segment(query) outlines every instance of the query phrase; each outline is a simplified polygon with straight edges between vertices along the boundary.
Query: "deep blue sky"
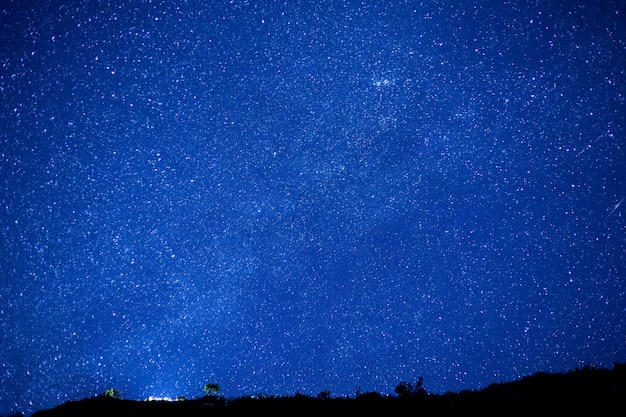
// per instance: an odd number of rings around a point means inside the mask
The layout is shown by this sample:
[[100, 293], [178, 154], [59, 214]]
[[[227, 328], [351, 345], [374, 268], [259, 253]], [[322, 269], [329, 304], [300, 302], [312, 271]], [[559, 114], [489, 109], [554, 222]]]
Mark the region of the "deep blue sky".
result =
[[354, 395], [355, 388], [389, 394], [400, 381], [415, 381], [422, 375], [428, 392], [468, 390], [542, 371], [562, 372], [586, 365], [607, 367], [626, 360], [626, 17], [624, 8], [612, 1], [378, 1], [374, 2], [166, 1], [66, 1], [3, 2], [0, 13], [0, 413], [37, 410], [100, 393], [113, 386], [132, 400], [155, 396], [201, 396], [204, 382], [217, 382], [228, 397], [257, 393]]

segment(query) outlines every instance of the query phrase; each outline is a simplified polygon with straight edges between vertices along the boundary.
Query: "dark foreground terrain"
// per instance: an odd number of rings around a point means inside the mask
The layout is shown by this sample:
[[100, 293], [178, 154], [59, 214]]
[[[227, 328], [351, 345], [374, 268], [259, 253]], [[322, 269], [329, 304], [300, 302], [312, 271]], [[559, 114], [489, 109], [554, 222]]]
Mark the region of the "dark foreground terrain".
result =
[[612, 370], [587, 368], [566, 374], [551, 374], [539, 373], [514, 382], [493, 384], [482, 390], [438, 395], [426, 394], [404, 398], [392, 396], [383, 396], [377, 393], [366, 393], [353, 398], [325, 398], [321, 399], [298, 395], [291, 397], [269, 398], [240, 398], [227, 400], [217, 397], [206, 397], [198, 399], [172, 402], [122, 400], [109, 397], [97, 397], [66, 403], [55, 408], [34, 413], [33, 417], [80, 416], [145, 416], [149, 417], [240, 416], [272, 415], [276, 416], [319, 415], [326, 417], [365, 414], [375, 414], [389, 416], [434, 413], [458, 414], [472, 412], [507, 414], [522, 412], [578, 412], [587, 411], [609, 415], [622, 415], [626, 409], [626, 364], [616, 364]]

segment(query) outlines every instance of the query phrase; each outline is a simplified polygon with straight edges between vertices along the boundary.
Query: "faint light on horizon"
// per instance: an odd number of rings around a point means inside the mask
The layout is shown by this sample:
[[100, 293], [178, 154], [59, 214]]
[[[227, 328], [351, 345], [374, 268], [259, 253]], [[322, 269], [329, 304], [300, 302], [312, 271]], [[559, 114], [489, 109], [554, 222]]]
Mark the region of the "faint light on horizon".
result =
[[150, 396], [144, 401], [165, 401], [172, 402], [175, 400], [170, 397], [160, 397]]

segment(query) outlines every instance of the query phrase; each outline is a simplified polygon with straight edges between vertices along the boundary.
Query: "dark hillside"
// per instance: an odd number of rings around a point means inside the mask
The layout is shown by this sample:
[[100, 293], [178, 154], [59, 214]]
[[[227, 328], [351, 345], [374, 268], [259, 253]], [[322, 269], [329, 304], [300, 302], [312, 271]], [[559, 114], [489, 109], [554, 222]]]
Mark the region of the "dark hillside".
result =
[[554, 374], [538, 373], [515, 382], [494, 384], [480, 391], [467, 391], [437, 395], [425, 395], [413, 398], [401, 398], [373, 393], [362, 394], [355, 398], [343, 399], [319, 399], [301, 395], [290, 397], [264, 398], [239, 398], [228, 400], [206, 397], [200, 399], [170, 402], [154, 402], [123, 400], [107, 397], [97, 397], [75, 402], [69, 402], [52, 409], [35, 413], [34, 417], [110, 416], [135, 415], [158, 417], [206, 416], [301, 415], [345, 416], [360, 413], [387, 415], [398, 415], [402, 413], [418, 413], [513, 412], [523, 412], [607, 411], [624, 408], [626, 404], [626, 365], [616, 364], [612, 370], [586, 368], [565, 374]]

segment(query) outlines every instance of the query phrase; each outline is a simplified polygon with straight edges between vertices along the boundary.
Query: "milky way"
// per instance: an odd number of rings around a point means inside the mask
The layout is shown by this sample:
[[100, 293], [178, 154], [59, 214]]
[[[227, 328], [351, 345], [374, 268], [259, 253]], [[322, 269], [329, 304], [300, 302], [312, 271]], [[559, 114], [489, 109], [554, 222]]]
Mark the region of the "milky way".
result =
[[424, 388], [435, 393], [479, 388], [538, 372], [561, 372], [584, 366], [608, 367], [626, 360], [626, 145], [626, 16], [616, 1], [533, 2], [527, 6], [514, 1], [289, 2], [219, 1], [168, 2], [40, 1], [35, 7], [6, 1], [0, 8], [0, 413], [31, 412], [117, 388], [124, 398], [201, 396], [204, 383], [218, 383], [227, 398], [253, 394], [354, 395], [356, 389], [392, 394], [398, 382], [424, 380]]

